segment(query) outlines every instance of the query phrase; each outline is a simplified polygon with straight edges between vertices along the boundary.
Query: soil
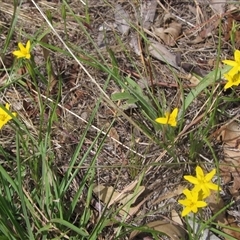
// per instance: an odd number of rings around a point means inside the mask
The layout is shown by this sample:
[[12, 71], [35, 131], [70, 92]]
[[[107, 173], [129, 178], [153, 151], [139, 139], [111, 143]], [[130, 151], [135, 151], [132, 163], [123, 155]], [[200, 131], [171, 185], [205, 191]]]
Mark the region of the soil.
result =
[[[199, 127], [207, 126], [207, 121], [197, 122], [190, 127], [187, 132], [179, 136], [173, 147], [168, 145], [168, 152], [145, 135], [136, 127], [126, 120], [126, 116], [143, 125], [150, 131], [154, 131], [153, 127], [142, 115], [136, 106], [124, 111], [125, 115], [119, 114], [114, 107], [107, 102], [106, 98], [121, 90], [114, 77], [110, 77], [109, 85], [105, 86], [110, 74], [103, 70], [104, 65], [114, 67], [110, 52], [113, 52], [116, 60], [118, 74], [122, 77], [129, 76], [139, 84], [146, 83], [158, 98], [163, 109], [180, 107], [183, 98], [195, 85], [186, 77], [198, 73], [203, 77], [221, 64], [217, 59], [230, 59], [233, 54], [229, 25], [234, 21], [239, 24], [239, 5], [227, 4], [217, 12], [208, 1], [133, 1], [114, 1], [92, 0], [88, 1], [88, 20], [83, 2], [76, 0], [66, 1], [71, 9], [66, 9], [66, 21], [62, 16], [62, 1], [35, 1], [39, 8], [47, 15], [55, 30], [81, 62], [84, 68], [70, 55], [63, 54], [60, 50], [66, 48], [59, 38], [49, 26], [33, 2], [22, 1], [15, 30], [11, 37], [7, 50], [2, 51], [3, 66], [7, 69], [0, 72], [1, 86], [7, 81], [11, 68], [16, 61], [12, 56], [12, 52], [20, 41], [24, 43], [30, 38], [33, 48], [31, 53], [40, 72], [46, 78], [47, 84], [42, 79], [37, 78], [38, 90], [32, 82], [25, 67], [19, 64], [16, 77], [21, 78], [26, 87], [22, 89], [17, 83], [5, 89], [1, 96], [1, 102], [11, 102], [12, 109], [18, 112], [19, 117], [36, 137], [45, 132], [51, 111], [51, 104], [45, 97], [58, 101], [57, 118], [52, 127], [52, 139], [51, 148], [55, 157], [52, 165], [58, 176], [64, 176], [75, 150], [85, 131], [94, 109], [99, 103], [98, 110], [88, 131], [82, 148], [78, 156], [79, 163], [101, 130], [106, 132], [113, 121], [109, 134], [112, 138], [101, 135], [85, 161], [75, 183], [69, 191], [69, 201], [95, 157], [102, 140], [106, 138], [98, 155], [96, 163], [98, 168], [95, 181], [100, 185], [114, 187], [120, 192], [137, 178], [142, 171], [148, 169], [141, 183], [146, 188], [136, 201], [136, 205], [146, 198], [135, 214], [136, 218], [129, 218], [128, 223], [139, 225], [161, 219], [171, 219], [171, 213], [173, 209], [179, 213], [181, 209], [177, 202], [179, 195], [163, 198], [180, 187], [187, 184], [183, 182], [183, 175], [193, 173], [196, 164], [210, 160], [204, 166], [210, 170], [213, 162], [211, 153], [201, 137], [195, 135], [194, 139], [200, 138], [194, 152], [189, 152], [188, 148], [190, 139], [188, 133]], [[0, 12], [1, 40], [0, 44], [1, 50], [8, 39], [9, 29], [13, 16], [13, 5], [6, 0], [2, 0]], [[160, 42], [178, 61], [173, 68], [150, 54], [147, 42], [143, 38]], [[194, 122], [205, 110], [200, 108], [209, 99], [203, 92], [189, 108], [186, 114], [186, 125]], [[156, 29], [161, 27], [167, 30], [173, 21], [181, 26], [181, 30], [172, 43], [168, 45], [156, 33]], [[14, 154], [14, 133], [8, 128], [0, 133], [4, 148]], [[43, 119], [37, 103], [37, 92], [41, 93], [43, 103], [47, 104]], [[156, 8], [151, 21], [151, 14], [148, 21], [143, 17], [146, 12], [140, 13], [156, 3]], [[223, 102], [219, 104], [229, 111], [236, 109], [239, 105]], [[219, 160], [221, 160], [221, 145], [216, 141], [211, 141], [212, 147], [219, 150]], [[240, 46], [239, 30], [236, 30], [235, 47]], [[221, 123], [227, 120], [224, 116], [220, 116], [213, 133]], [[120, 18], [115, 9], [120, 10], [120, 16], [128, 16], [127, 23]], [[46, 67], [47, 61], [52, 71], [51, 75], [47, 74]], [[157, 137], [162, 143], [165, 139], [161, 133], [157, 133]], [[98, 87], [105, 89], [106, 96], [102, 97], [102, 93]], [[106, 236], [114, 231], [112, 227], [107, 229]], [[83, 195], [79, 209], [84, 205], [85, 199]], [[185, 87], [180, 89], [178, 80]], [[227, 95], [232, 94], [231, 90], [223, 93]], [[132, 38], [136, 43], [131, 45]], [[143, 86], [143, 90], [147, 95], [147, 91]], [[96, 202], [91, 204], [96, 208]], [[235, 95], [239, 97], [237, 89]], [[164, 102], [162, 96], [166, 96]], [[140, 33], [144, 33], [144, 38]], [[219, 40], [221, 45], [219, 50]]]

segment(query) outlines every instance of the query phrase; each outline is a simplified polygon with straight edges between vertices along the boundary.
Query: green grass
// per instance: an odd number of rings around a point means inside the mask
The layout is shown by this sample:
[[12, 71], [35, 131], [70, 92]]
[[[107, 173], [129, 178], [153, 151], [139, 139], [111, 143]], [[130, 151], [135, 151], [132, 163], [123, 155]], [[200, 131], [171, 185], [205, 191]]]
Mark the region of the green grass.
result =
[[[2, 106], [7, 102], [11, 104], [13, 112], [17, 112], [17, 116], [1, 129], [0, 202], [0, 239], [120, 239], [129, 238], [135, 231], [151, 233], [157, 239], [161, 236], [169, 235], [170, 224], [179, 235], [179, 239], [199, 239], [204, 229], [208, 229], [217, 235], [231, 239], [235, 239], [221, 229], [230, 228], [215, 221], [216, 217], [230, 206], [228, 204], [210, 216], [200, 215], [194, 220], [200, 227], [199, 232], [194, 232], [187, 219], [182, 217], [183, 225], [171, 224], [170, 211], [174, 209], [181, 216], [181, 208], [177, 202], [180, 197], [180, 192], [166, 200], [175, 199], [175, 204], [165, 203], [164, 207], [144, 211], [143, 204], [155, 202], [151, 199], [157, 193], [166, 189], [165, 195], [169, 194], [174, 187], [186, 184], [182, 178], [176, 176], [176, 172], [182, 169], [179, 175], [194, 174], [195, 165], [202, 165], [209, 169], [216, 168], [219, 174], [219, 153], [209, 136], [223, 123], [229, 120], [228, 107], [240, 102], [234, 88], [231, 95], [224, 95], [221, 77], [231, 69], [227, 66], [214, 69], [194, 88], [183, 90], [182, 80], [177, 79], [178, 91], [165, 90], [152, 85], [146, 80], [144, 89], [134, 77], [124, 71], [121, 57], [128, 61], [135, 73], [142, 79], [146, 79], [149, 71], [131, 52], [120, 34], [115, 29], [111, 37], [116, 41], [118, 52], [110, 43], [105, 50], [99, 48], [89, 27], [94, 21], [94, 15], [89, 4], [82, 5], [80, 16], [65, 0], [55, 9], [50, 9], [46, 12], [33, 1], [38, 14], [43, 24], [34, 32], [29, 32], [15, 0], [12, 4], [13, 13], [7, 29], [1, 28], [1, 34], [6, 36], [0, 52], [3, 59], [16, 48], [18, 42], [25, 43], [29, 38], [32, 45], [32, 60], [15, 59], [10, 66], [1, 66], [1, 72], [7, 79], [0, 87]], [[77, 89], [88, 97], [76, 101], [70, 106], [76, 95], [70, 100], [65, 100], [74, 89], [66, 87], [67, 83], [62, 72], [58, 69], [59, 59], [63, 66], [77, 65], [73, 74]], [[176, 128], [156, 123], [155, 119], [174, 107], [179, 107], [178, 124]], [[85, 40], [80, 43], [71, 41], [70, 20]], [[136, 30], [146, 47], [150, 44], [147, 36], [142, 29], [132, 24], [131, 28]], [[152, 225], [153, 218], [160, 215], [165, 217], [170, 223]], [[219, 36], [217, 55], [217, 65], [221, 61], [222, 43]], [[103, 186], [103, 196], [94, 190]], [[81, 109], [79, 105], [83, 106], [86, 117], [80, 115]], [[172, 78], [176, 80], [176, 73], [172, 70]], [[106, 2], [106, 6], [113, 10], [113, 6]], [[54, 17], [61, 21], [62, 25], [56, 23]], [[148, 56], [147, 56], [154, 65], [156, 61]], [[162, 177], [160, 186], [157, 177]], [[239, 228], [231, 228], [239, 233]], [[206, 158], [202, 159], [203, 149]], [[235, 41], [233, 33], [231, 41]], [[69, 115], [74, 121], [68, 120]], [[115, 130], [119, 135], [114, 135]]]

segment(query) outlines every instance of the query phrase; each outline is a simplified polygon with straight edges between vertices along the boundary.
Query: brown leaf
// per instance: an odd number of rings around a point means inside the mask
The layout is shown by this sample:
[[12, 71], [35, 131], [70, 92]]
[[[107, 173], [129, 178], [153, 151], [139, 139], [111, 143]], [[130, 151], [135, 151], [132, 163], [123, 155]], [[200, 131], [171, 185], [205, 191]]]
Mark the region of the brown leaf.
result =
[[157, 2], [156, 0], [152, 0], [150, 1], [142, 1], [141, 7], [141, 11], [142, 21], [143, 28], [148, 29], [149, 29], [152, 24], [154, 19], [157, 6]]
[[[185, 231], [179, 226], [171, 222], [160, 220], [156, 221], [150, 222], [149, 223], [145, 225], [145, 226], [153, 229], [162, 233], [163, 233], [168, 236], [173, 240], [176, 240], [185, 239], [185, 235], [186, 235]], [[133, 231], [130, 235], [129, 239], [132, 239], [137, 236], [140, 232], [141, 231]]]
[[175, 41], [180, 34], [181, 32], [181, 24], [178, 23], [174, 21], [175, 22], [170, 23], [168, 28], [164, 29], [165, 28], [156, 28], [153, 30], [155, 34], [161, 38], [164, 42], [166, 45], [170, 46], [174, 46], [176, 43], [176, 41]]
[[214, 12], [215, 12], [220, 15], [224, 13], [225, 11], [226, 0], [220, 0], [222, 1], [218, 0], [210, 0], [210, 6]]
[[116, 4], [115, 9], [115, 21], [117, 25], [118, 30], [123, 34], [128, 34], [130, 27], [129, 23], [130, 19], [130, 16], [128, 14], [123, 8], [120, 4]]
[[94, 193], [98, 196], [100, 200], [106, 204], [108, 204], [108, 207], [116, 203], [120, 203], [120, 209], [119, 214], [123, 216], [128, 212], [128, 216], [132, 216], [132, 214], [136, 213], [136, 208], [132, 209], [131, 204], [133, 204], [141, 193], [145, 190], [145, 186], [139, 186], [137, 187], [138, 182], [134, 180], [134, 182], [127, 186], [122, 192], [118, 192], [111, 186], [96, 185], [93, 189]]
[[171, 53], [165, 46], [160, 43], [156, 42], [157, 41], [150, 40], [149, 53], [154, 57], [159, 60], [164, 62], [167, 63], [175, 68], [179, 69], [179, 67], [176, 62], [176, 56]]
[[221, 131], [220, 136], [224, 144], [223, 148], [224, 152], [224, 162], [220, 164], [221, 175], [225, 184], [231, 181], [232, 177], [234, 179], [233, 184], [230, 190], [230, 191], [233, 196], [238, 195], [238, 191], [240, 188], [240, 164], [239, 166], [240, 158], [240, 126], [238, 122], [234, 121], [229, 124]]
[[209, 207], [210, 207], [213, 213], [214, 214], [218, 214], [215, 216], [217, 217], [213, 220], [222, 226], [222, 228], [221, 230], [227, 234], [228, 234], [233, 237], [236, 237], [236, 239], [240, 239], [240, 233], [234, 229], [230, 229], [233, 227], [234, 228], [239, 228], [234, 220], [234, 218], [226, 213], [226, 211], [223, 211], [219, 214], [216, 213], [219, 213], [225, 206], [225, 204], [221, 197], [215, 192], [211, 192], [211, 194], [208, 198]]

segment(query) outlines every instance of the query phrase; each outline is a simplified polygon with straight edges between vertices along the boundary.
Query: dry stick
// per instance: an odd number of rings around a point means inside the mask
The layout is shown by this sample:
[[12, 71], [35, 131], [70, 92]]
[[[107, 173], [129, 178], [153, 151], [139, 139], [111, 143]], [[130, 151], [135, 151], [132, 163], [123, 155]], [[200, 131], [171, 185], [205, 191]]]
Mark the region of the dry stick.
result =
[[196, 1], [198, 0], [194, 0], [196, 7], [196, 14], [197, 12], [196, 17], [196, 21], [199, 25], [204, 19], [204, 17], [198, 2]]

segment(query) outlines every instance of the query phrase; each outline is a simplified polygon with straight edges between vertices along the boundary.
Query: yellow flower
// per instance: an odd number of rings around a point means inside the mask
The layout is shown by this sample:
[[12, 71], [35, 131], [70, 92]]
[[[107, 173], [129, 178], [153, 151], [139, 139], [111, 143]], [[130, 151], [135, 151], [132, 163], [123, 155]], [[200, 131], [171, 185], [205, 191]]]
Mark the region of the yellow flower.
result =
[[[12, 118], [4, 109], [0, 107], [0, 129], [2, 129], [2, 128], [8, 121], [12, 119]], [[10, 107], [10, 106], [7, 102], [6, 104], [5, 107], [8, 111]], [[16, 113], [12, 113], [12, 115], [16, 117]]]
[[236, 68], [236, 71], [240, 71], [240, 52], [239, 50], [235, 50], [234, 55], [234, 59], [236, 60], [232, 61], [234, 60], [223, 60], [222, 62], [225, 64], [233, 67]]
[[156, 122], [162, 124], [168, 124], [174, 127], [177, 125], [177, 118], [178, 112], [178, 108], [175, 108], [172, 113], [167, 112], [165, 113], [165, 117], [162, 117], [155, 119]]
[[221, 188], [216, 184], [212, 183], [212, 181], [211, 180], [216, 173], [216, 169], [214, 169], [209, 173], [204, 176], [204, 175], [203, 171], [201, 167], [197, 166], [196, 169], [196, 177], [194, 177], [190, 175], [184, 176], [184, 180], [185, 179], [196, 186], [193, 189], [193, 191], [197, 191], [198, 193], [201, 189], [203, 193], [203, 198], [205, 198], [209, 196], [210, 194], [210, 189], [218, 191]]
[[238, 86], [240, 83], [240, 71], [238, 70], [234, 67], [235, 68], [231, 69], [228, 73], [224, 74], [224, 76], [228, 82], [225, 84], [224, 89], [227, 89], [233, 86]]
[[25, 48], [21, 42], [18, 43], [18, 46], [20, 50], [13, 51], [13, 55], [14, 55], [18, 58], [23, 58], [30, 59], [31, 55], [30, 54], [30, 45], [31, 45], [29, 40], [28, 40]]
[[198, 195], [199, 194], [198, 191], [194, 191], [194, 190], [191, 191], [187, 189], [183, 190], [183, 193], [186, 197], [187, 198], [183, 200], [179, 200], [177, 201], [185, 207], [182, 212], [182, 217], [183, 217], [190, 213], [190, 212], [197, 213], [199, 207], [200, 208], [207, 206], [207, 203], [203, 201], [199, 200]]

